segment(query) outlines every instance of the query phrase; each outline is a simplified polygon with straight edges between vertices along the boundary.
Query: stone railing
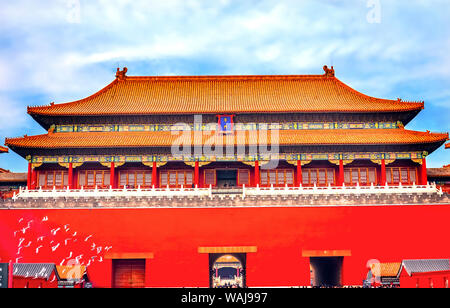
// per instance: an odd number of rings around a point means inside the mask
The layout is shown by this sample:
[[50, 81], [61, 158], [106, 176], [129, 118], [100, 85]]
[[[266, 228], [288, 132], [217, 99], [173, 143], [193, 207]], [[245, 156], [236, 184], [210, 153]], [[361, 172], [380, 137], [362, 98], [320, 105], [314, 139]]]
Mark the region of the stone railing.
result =
[[429, 183], [426, 185], [416, 185], [404, 186], [400, 184], [397, 186], [391, 186], [387, 185], [383, 186], [374, 186], [373, 184], [370, 186], [337, 186], [319, 187], [315, 186], [311, 187], [272, 187], [265, 187], [247, 188], [243, 187], [243, 197], [248, 196], [272, 196], [277, 195], [281, 196], [304, 195], [378, 195], [401, 194], [437, 194], [442, 197], [443, 193], [442, 188], [438, 188], [435, 183]]
[[[233, 198], [238, 197], [243, 200], [248, 197], [281, 196], [305, 196], [353, 196], [363, 195], [367, 196], [374, 195], [409, 195], [424, 194], [442, 196], [443, 194], [442, 189], [433, 184], [426, 185], [394, 186], [346, 186], [338, 187], [334, 186], [322, 187], [272, 187], [253, 187], [249, 188], [245, 186], [241, 189], [233, 191]], [[92, 198], [96, 199], [111, 198], [149, 198], [153, 197], [160, 198], [169, 198], [196, 197], [212, 199], [214, 194], [222, 200], [226, 194], [217, 195], [218, 190], [210, 188], [160, 188], [142, 189], [139, 187], [136, 189], [122, 188], [124, 189], [82, 189], [58, 189], [46, 190], [40, 189], [34, 190], [20, 189], [18, 193], [13, 195], [12, 201], [31, 199], [52, 199], [65, 198], [82, 199]]]
[[36, 190], [20, 189], [18, 193], [11, 198], [15, 201], [19, 199], [26, 199], [75, 198], [73, 199], [82, 198], [119, 198], [123, 197], [127, 198], [136, 197], [169, 197], [167, 198], [176, 197], [212, 197], [212, 187], [206, 188], [160, 188], [142, 189], [139, 187], [136, 189], [130, 189], [126, 187], [122, 189], [97, 189], [99, 188], [91, 189], [82, 189], [58, 189], [46, 190], [40, 189]]

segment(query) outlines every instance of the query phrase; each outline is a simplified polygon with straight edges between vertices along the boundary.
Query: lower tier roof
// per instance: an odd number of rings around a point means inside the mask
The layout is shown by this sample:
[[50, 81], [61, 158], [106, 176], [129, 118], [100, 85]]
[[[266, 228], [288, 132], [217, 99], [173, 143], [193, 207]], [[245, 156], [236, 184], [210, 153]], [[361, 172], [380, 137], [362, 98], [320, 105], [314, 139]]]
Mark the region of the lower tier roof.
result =
[[277, 144], [281, 146], [324, 145], [390, 145], [443, 143], [449, 139], [448, 133], [437, 133], [423, 132], [401, 129], [363, 129], [359, 130], [344, 129], [340, 130], [282, 130], [278, 131], [278, 137], [272, 136], [271, 132], [267, 131], [267, 140], [260, 130], [259, 138], [255, 132], [247, 131], [241, 135], [238, 131], [233, 135], [210, 134], [206, 132], [157, 132], [103, 132], [51, 133], [40, 135], [15, 138], [6, 138], [5, 143], [14, 150], [18, 148], [41, 149], [87, 148], [166, 147], [170, 147], [178, 142], [178, 144], [197, 146], [206, 144], [213, 145], [223, 144], [230, 145], [240, 145]]

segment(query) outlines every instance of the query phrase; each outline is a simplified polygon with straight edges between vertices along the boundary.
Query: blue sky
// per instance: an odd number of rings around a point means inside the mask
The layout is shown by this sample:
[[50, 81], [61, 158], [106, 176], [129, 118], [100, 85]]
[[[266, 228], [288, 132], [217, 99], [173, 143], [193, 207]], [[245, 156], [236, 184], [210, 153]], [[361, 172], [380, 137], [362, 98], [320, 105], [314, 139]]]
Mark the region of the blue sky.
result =
[[[420, 101], [425, 100], [425, 109], [406, 127], [412, 130], [450, 132], [450, 2], [446, 0], [259, 0], [107, 0], [50, 0], [46, 1], [18, 0], [12, 1], [0, 0], [0, 134], [0, 138], [46, 133], [26, 112], [26, 106], [66, 102], [82, 98], [92, 94], [112, 81], [117, 67], [128, 66], [128, 75], [292, 74], [323, 74], [322, 65], [334, 65], [338, 78], [357, 90], [374, 97]], [[0, 155], [0, 167], [17, 172], [26, 172], [26, 161], [14, 153]], [[428, 158], [428, 167], [439, 167], [450, 162], [450, 152], [442, 147]]]

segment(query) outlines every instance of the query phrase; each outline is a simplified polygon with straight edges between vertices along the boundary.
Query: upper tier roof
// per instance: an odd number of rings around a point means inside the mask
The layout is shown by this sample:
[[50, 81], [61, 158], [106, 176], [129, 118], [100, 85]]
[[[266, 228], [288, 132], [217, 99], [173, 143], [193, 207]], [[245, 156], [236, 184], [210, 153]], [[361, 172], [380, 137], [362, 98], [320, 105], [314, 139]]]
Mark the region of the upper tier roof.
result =
[[9, 152], [9, 149], [5, 147], [1, 146], [0, 147], [0, 153], [5, 153]]
[[337, 79], [334, 75], [334, 71], [324, 68], [326, 73], [322, 75], [220, 76], [132, 77], [125, 76], [126, 70], [117, 72], [116, 79], [102, 90], [86, 98], [72, 102], [47, 106], [28, 107], [28, 113], [32, 115], [54, 116], [135, 115], [176, 114], [216, 114], [239, 113], [324, 113], [362, 113], [385, 112], [404, 112], [421, 110], [424, 106], [424, 102], [404, 102], [400, 100], [392, 100], [373, 98], [358, 92]]

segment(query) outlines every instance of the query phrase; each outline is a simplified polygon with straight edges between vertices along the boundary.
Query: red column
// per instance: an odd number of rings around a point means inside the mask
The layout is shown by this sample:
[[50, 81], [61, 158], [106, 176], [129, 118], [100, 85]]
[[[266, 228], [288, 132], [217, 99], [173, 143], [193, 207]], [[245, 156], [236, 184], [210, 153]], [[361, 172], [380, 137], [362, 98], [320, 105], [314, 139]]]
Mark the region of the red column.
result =
[[32, 165], [30, 162], [28, 165], [27, 183], [27, 188], [30, 189], [31, 189], [32, 173]]
[[195, 161], [194, 174], [194, 185], [197, 187], [199, 187], [199, 162], [197, 161]]
[[153, 162], [152, 169], [152, 186], [157, 187], [157, 163], [155, 162]]
[[301, 160], [298, 160], [297, 163], [297, 186], [300, 187], [302, 183], [302, 169]]
[[32, 169], [31, 184], [31, 189], [36, 189], [37, 179], [37, 172], [33, 167]]
[[259, 162], [257, 161], [255, 161], [255, 175], [254, 173], [255, 179], [255, 187], [260, 185], [260, 181], [259, 166]]
[[74, 189], [73, 184], [73, 164], [71, 163], [69, 163], [68, 174], [68, 183], [69, 189]]
[[345, 181], [344, 180], [344, 166], [342, 158], [339, 162], [339, 181], [338, 185], [343, 186]]
[[381, 162], [381, 181], [380, 185], [384, 186], [386, 183], [386, 168], [385, 159], [382, 159]]
[[427, 169], [426, 162], [426, 158], [423, 158], [422, 161], [420, 176], [421, 174], [421, 185], [427, 185], [428, 180], [427, 175]]
[[116, 187], [115, 182], [115, 167], [114, 162], [111, 162], [110, 173], [110, 184], [113, 189], [117, 188]]

